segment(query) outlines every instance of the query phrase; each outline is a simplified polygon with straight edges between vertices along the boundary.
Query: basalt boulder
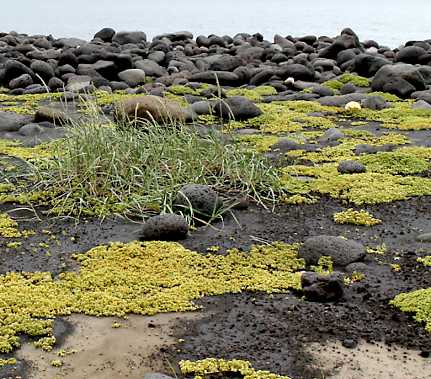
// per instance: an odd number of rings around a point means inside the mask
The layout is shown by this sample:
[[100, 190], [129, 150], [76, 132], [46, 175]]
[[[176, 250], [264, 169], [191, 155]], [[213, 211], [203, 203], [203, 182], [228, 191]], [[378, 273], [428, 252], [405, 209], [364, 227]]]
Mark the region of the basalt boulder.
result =
[[402, 98], [408, 98], [413, 92], [418, 91], [425, 90], [426, 87], [424, 78], [417, 67], [409, 64], [399, 63], [401, 64], [390, 65], [386, 65], [380, 68], [373, 79], [371, 86], [374, 91], [388, 92], [396, 95]]

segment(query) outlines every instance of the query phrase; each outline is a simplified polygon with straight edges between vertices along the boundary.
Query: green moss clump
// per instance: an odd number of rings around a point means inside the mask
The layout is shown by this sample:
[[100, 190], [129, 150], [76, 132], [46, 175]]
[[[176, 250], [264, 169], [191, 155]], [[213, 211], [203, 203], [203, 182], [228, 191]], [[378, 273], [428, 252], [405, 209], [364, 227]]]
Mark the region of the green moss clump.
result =
[[237, 139], [239, 143], [243, 143], [250, 147], [254, 151], [262, 153], [270, 151], [272, 146], [277, 143], [279, 139], [277, 136], [269, 135], [240, 135]]
[[80, 313], [96, 316], [115, 316], [122, 317], [129, 313], [148, 315], [164, 312], [190, 311], [199, 308], [192, 302], [204, 296], [253, 291], [272, 293], [285, 292], [292, 288], [300, 289], [300, 269], [304, 268], [304, 261], [298, 257], [298, 245], [289, 245], [281, 243], [252, 247], [248, 254], [235, 249], [228, 251], [227, 255], [203, 255], [186, 249], [177, 243], [159, 242], [132, 242], [127, 244], [113, 243], [107, 246], [98, 246], [86, 253], [75, 256], [81, 267], [79, 272], [68, 272], [60, 274], [58, 280], [54, 280], [50, 273], [10, 273], [0, 276], [0, 320], [0, 353], [8, 353], [20, 344], [19, 334], [49, 337], [41, 342], [41, 346], [50, 345], [54, 317], [74, 313]]
[[5, 213], [0, 213], [0, 236], [4, 238], [18, 238], [22, 236], [22, 233], [17, 229], [18, 225], [18, 223]]
[[401, 311], [415, 314], [414, 319], [418, 322], [425, 323], [425, 329], [431, 333], [431, 288], [426, 289], [422, 289], [415, 291], [407, 293], [402, 293], [396, 296], [390, 303], [401, 310]]
[[196, 90], [190, 87], [183, 85], [171, 85], [168, 90], [172, 93], [179, 96], [189, 95], [193, 95], [198, 96], [199, 94], [200, 93]]
[[389, 174], [371, 173], [361, 173], [363, 174], [341, 175], [330, 177], [324, 177], [318, 178], [310, 184], [311, 191], [315, 191], [323, 194], [327, 194], [332, 197], [348, 201], [356, 205], [385, 203], [400, 200], [406, 200], [414, 196], [420, 196], [431, 195], [431, 180], [427, 178], [415, 177], [403, 177]]
[[395, 95], [390, 93], [384, 92], [371, 92], [367, 94], [370, 96], [379, 96], [383, 98], [387, 101], [392, 102], [398, 102], [402, 101], [402, 99]]
[[[260, 109], [262, 110], [263, 114], [259, 116], [242, 122], [236, 121], [232, 121], [227, 124], [228, 129], [244, 128], [248, 127], [257, 128], [263, 132], [276, 134], [281, 133], [296, 132], [301, 131], [305, 128], [328, 129], [336, 126], [334, 116], [337, 111], [336, 107], [325, 107], [316, 102], [308, 101], [287, 101], [283, 102], [274, 102], [267, 104], [259, 104]], [[313, 112], [318, 112], [325, 113], [326, 117], [308, 116]]]
[[381, 220], [373, 217], [371, 214], [364, 210], [357, 211], [351, 208], [345, 211], [336, 213], [333, 215], [334, 221], [338, 224], [348, 224], [364, 226], [372, 226], [376, 225], [381, 224]]
[[[431, 129], [431, 110], [415, 109], [411, 108], [412, 103], [411, 99], [406, 101], [393, 102], [391, 107], [381, 110], [373, 110], [365, 108], [355, 111], [354, 116], [357, 119], [361, 119], [369, 121], [377, 121], [382, 123], [385, 128], [401, 130], [426, 130]], [[340, 110], [344, 116], [351, 117], [351, 113], [345, 110]]]
[[243, 88], [236, 88], [230, 89], [226, 92], [227, 96], [243, 96], [254, 102], [260, 102], [264, 96], [268, 96], [277, 95], [277, 92], [275, 88], [271, 86], [259, 86], [253, 89]]
[[431, 267], [431, 256], [427, 256], [425, 257], [419, 258], [416, 260], [420, 263], [424, 264], [426, 266]]
[[186, 376], [194, 375], [195, 379], [202, 379], [208, 376], [212, 377], [216, 375], [221, 377], [230, 376], [234, 373], [236, 373], [244, 379], [290, 379], [286, 376], [282, 376], [271, 373], [268, 371], [258, 371], [252, 368], [251, 364], [249, 362], [241, 360], [229, 360], [210, 358], [198, 361], [180, 361], [179, 364], [182, 374]]
[[329, 256], [321, 256], [318, 261], [318, 262], [317, 266], [312, 266], [309, 268], [319, 274], [326, 275], [330, 275], [333, 271], [333, 261], [331, 257]]
[[367, 78], [357, 75], [349, 73], [346, 73], [341, 75], [338, 79], [342, 84], [345, 84], [350, 83], [356, 86], [357, 87], [369, 87], [370, 85], [370, 80]]
[[325, 81], [322, 85], [328, 88], [332, 89], [336, 91], [339, 91], [343, 86], [345, 84], [340, 81], [335, 79], [332, 79], [330, 80]]
[[0, 101], [1, 111], [5, 111], [28, 115], [34, 114], [40, 102], [47, 101], [52, 101], [59, 100], [63, 94], [61, 93], [44, 93], [42, 94], [36, 94], [16, 95], [0, 94]]
[[42, 350], [47, 351], [47, 352], [52, 351], [53, 347], [54, 346], [56, 342], [56, 338], [53, 336], [49, 336], [47, 337], [43, 337], [33, 343], [36, 348], [41, 348]]
[[425, 160], [421, 158], [418, 158], [413, 155], [404, 154], [397, 151], [393, 152], [381, 152], [374, 154], [365, 155], [360, 158], [360, 162], [364, 164], [367, 168], [367, 171], [380, 173], [397, 174], [418, 174], [428, 170], [430, 168], [430, 164]]
[[15, 365], [17, 362], [15, 358], [11, 358], [7, 359], [0, 359], [0, 368], [4, 366], [11, 365]]

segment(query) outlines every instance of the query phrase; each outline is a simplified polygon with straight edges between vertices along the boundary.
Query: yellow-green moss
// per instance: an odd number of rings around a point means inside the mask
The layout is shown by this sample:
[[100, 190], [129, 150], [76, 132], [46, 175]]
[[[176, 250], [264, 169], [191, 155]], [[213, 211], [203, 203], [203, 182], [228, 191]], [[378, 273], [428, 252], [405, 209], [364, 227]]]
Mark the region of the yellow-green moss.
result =
[[61, 360], [51, 360], [50, 365], [51, 363], [51, 366], [59, 368], [60, 367], [64, 364], [63, 363]]
[[381, 255], [385, 255], [387, 251], [387, 247], [385, 243], [383, 243], [374, 247], [367, 247], [366, 252], [369, 254]]
[[171, 85], [168, 90], [172, 93], [176, 95], [182, 96], [187, 95], [193, 95], [198, 96], [199, 94], [200, 93], [196, 90], [190, 87], [183, 85]]
[[425, 323], [425, 329], [431, 333], [431, 288], [427, 288], [407, 293], [402, 293], [396, 296], [390, 303], [401, 310], [401, 311], [415, 314], [414, 319], [418, 322]]
[[334, 214], [333, 217], [334, 221], [339, 224], [348, 224], [366, 226], [373, 226], [381, 223], [382, 221], [380, 219], [374, 218], [371, 214], [364, 210], [358, 211], [350, 208], [345, 211], [339, 212]]
[[17, 362], [15, 358], [11, 358], [7, 359], [0, 359], [0, 368], [4, 366], [11, 365], [15, 365]]
[[[354, 117], [370, 121], [378, 121], [383, 123], [383, 127], [401, 130], [424, 130], [431, 129], [431, 110], [415, 109], [411, 108], [412, 100], [400, 101], [392, 103], [391, 107], [381, 110], [372, 110], [367, 108], [363, 108], [354, 112]], [[353, 115], [342, 109], [342, 114], [349, 117]]]
[[[299, 194], [303, 195], [311, 193], [317, 193], [329, 195], [333, 198], [344, 200], [356, 205], [386, 203], [401, 200], [406, 200], [415, 196], [427, 196], [431, 195], [431, 179], [427, 178], [376, 173], [346, 174], [337, 174], [335, 165], [328, 165], [326, 170], [314, 167], [308, 169], [308, 171], [312, 171], [316, 178], [308, 181], [298, 180], [291, 176], [292, 168], [287, 167], [283, 171], [282, 181], [287, 190], [292, 194]], [[294, 169], [298, 170], [300, 166], [295, 166]]]
[[416, 260], [420, 263], [424, 264], [426, 266], [431, 267], [431, 256], [427, 256], [425, 257], [419, 258]]
[[17, 238], [22, 236], [21, 232], [17, 229], [18, 225], [19, 224], [8, 215], [4, 213], [0, 213], [0, 237], [5, 238]]
[[234, 373], [238, 374], [245, 379], [290, 379], [286, 376], [282, 376], [266, 371], [260, 371], [253, 369], [251, 365], [248, 361], [238, 360], [229, 360], [210, 358], [197, 361], [180, 361], [179, 364], [182, 374], [186, 376], [193, 375], [195, 379], [204, 378], [209, 375], [220, 375], [220, 377]]
[[356, 86], [357, 87], [369, 87], [370, 85], [370, 81], [368, 78], [364, 77], [355, 74], [347, 73], [343, 73], [338, 79], [341, 83], [345, 84], [350, 83]]
[[[257, 128], [268, 133], [283, 133], [300, 131], [304, 128], [328, 129], [336, 126], [334, 120], [334, 115], [338, 110], [334, 107], [325, 107], [316, 102], [308, 101], [287, 101], [283, 102], [274, 102], [267, 104], [259, 104], [260, 109], [262, 110], [263, 114], [259, 116], [242, 122], [236, 121], [231, 121], [227, 126], [231, 129], [249, 127]], [[324, 112], [328, 113], [325, 117], [309, 116], [313, 112]]]
[[365, 165], [368, 171], [380, 173], [397, 174], [417, 174], [426, 171], [430, 168], [430, 164], [426, 160], [407, 154], [396, 151], [392, 152], [382, 152], [362, 156], [359, 160]]
[[317, 266], [312, 266], [309, 268], [317, 273], [324, 275], [330, 275], [333, 271], [333, 261], [331, 257], [329, 256], [321, 256], [318, 261], [318, 262]]
[[37, 348], [40, 348], [45, 351], [52, 351], [53, 347], [54, 346], [56, 342], [56, 338], [53, 336], [47, 336], [49, 337], [44, 337], [34, 342], [34, 346]]
[[271, 150], [271, 147], [278, 142], [279, 138], [275, 136], [271, 135], [240, 135], [238, 138], [238, 142], [247, 144], [252, 150], [263, 153]]
[[16, 113], [21, 114], [29, 115], [34, 114], [40, 102], [47, 101], [55, 101], [61, 98], [62, 94], [60, 93], [45, 93], [41, 94], [36, 94], [16, 95], [0, 94], [0, 105], [5, 105], [7, 106], [1, 107], [1, 111], [7, 111]]
[[277, 95], [277, 92], [274, 87], [270, 86], [259, 86], [253, 89], [239, 88], [230, 89], [225, 93], [229, 96], [243, 96], [247, 98], [252, 101], [259, 102], [262, 100], [263, 96]]
[[393, 102], [398, 102], [403, 100], [397, 96], [396, 95], [385, 92], [371, 92], [367, 94], [370, 96], [378, 96], [383, 97], [386, 101]]
[[25, 160], [31, 160], [43, 158], [48, 158], [52, 157], [52, 148], [51, 144], [41, 144], [35, 147], [26, 147], [22, 146], [19, 142], [8, 140], [0, 139], [0, 154], [6, 155], [19, 158]]
[[291, 288], [300, 288], [300, 275], [298, 271], [304, 267], [304, 261], [297, 256], [298, 245], [289, 245], [280, 243], [264, 246], [254, 246], [248, 254], [237, 250], [230, 250], [227, 255], [202, 255], [186, 249], [177, 243], [159, 242], [132, 242], [127, 244], [119, 243], [96, 247], [85, 254], [75, 256], [81, 266], [80, 272], [69, 272], [60, 274], [58, 280], [53, 280], [51, 273], [11, 273], [0, 276], [0, 320], [0, 352], [9, 352], [19, 344], [19, 334], [23, 333], [35, 336], [52, 336], [53, 317], [75, 313], [98, 316], [124, 316], [129, 313], [149, 315], [163, 312], [186, 311], [197, 309], [193, 301], [203, 296], [246, 291], [285, 292]]

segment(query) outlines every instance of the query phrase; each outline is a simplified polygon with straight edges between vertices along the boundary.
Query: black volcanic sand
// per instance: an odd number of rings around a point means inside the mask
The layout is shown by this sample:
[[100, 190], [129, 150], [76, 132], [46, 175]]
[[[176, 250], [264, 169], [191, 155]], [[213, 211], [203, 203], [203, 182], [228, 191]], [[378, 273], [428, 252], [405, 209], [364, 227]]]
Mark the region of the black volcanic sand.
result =
[[[295, 378], [311, 378], [320, 377], [313, 364], [313, 358], [305, 347], [314, 341], [323, 344], [335, 341], [353, 340], [356, 345], [361, 339], [372, 343], [380, 341], [406, 349], [418, 351], [426, 358], [431, 350], [431, 338], [421, 325], [389, 305], [389, 301], [398, 293], [431, 286], [431, 276], [428, 268], [416, 261], [431, 245], [416, 242], [415, 237], [423, 231], [431, 229], [431, 197], [423, 197], [368, 208], [374, 216], [383, 220], [383, 224], [371, 228], [336, 225], [330, 216], [343, 208], [340, 202], [324, 198], [318, 204], [302, 206], [280, 206], [273, 212], [255, 207], [235, 212], [235, 218], [227, 216], [222, 223], [199, 229], [183, 242], [184, 247], [205, 253], [207, 248], [214, 245], [221, 246], [220, 254], [232, 246], [247, 250], [251, 244], [267, 241], [299, 242], [310, 236], [322, 234], [339, 235], [359, 241], [368, 246], [385, 243], [389, 249], [385, 255], [368, 255], [366, 259], [365, 279], [348, 287], [344, 299], [335, 303], [316, 303], [303, 300], [300, 294], [235, 294], [203, 299], [198, 302], [205, 313], [202, 319], [180, 322], [174, 333], [177, 338], [185, 341], [154, 355], [154, 359], [168, 356], [171, 363], [184, 359], [203, 359], [209, 357], [250, 360], [256, 369], [265, 369], [278, 374], [287, 374]], [[0, 255], [2, 271], [50, 271], [54, 273], [75, 268], [70, 254], [79, 251], [85, 251], [96, 245], [113, 241], [128, 241], [136, 239], [139, 225], [112, 219], [104, 222], [92, 221], [76, 224], [71, 220], [49, 220], [42, 222], [21, 222], [22, 228], [40, 230], [49, 229], [55, 238], [50, 245], [50, 257], [42, 253], [47, 250], [38, 246], [39, 242], [47, 239], [42, 235], [30, 237], [22, 255], [6, 250]], [[28, 363], [20, 362], [18, 366], [19, 375], [30, 378]], [[401, 265], [401, 272], [392, 272], [390, 263]], [[71, 329], [62, 325], [59, 336], [69, 333]], [[0, 369], [0, 377], [7, 377], [7, 368]]]

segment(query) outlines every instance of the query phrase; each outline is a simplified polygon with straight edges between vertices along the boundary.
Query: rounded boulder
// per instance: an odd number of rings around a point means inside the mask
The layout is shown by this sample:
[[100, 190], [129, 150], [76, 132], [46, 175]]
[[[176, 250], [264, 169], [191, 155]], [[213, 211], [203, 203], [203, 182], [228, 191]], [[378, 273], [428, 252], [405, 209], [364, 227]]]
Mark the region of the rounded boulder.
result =
[[155, 216], [148, 219], [143, 226], [140, 235], [140, 240], [156, 240], [173, 241], [185, 239], [187, 235], [189, 228], [187, 221], [182, 216], [174, 214], [164, 214]]
[[182, 187], [178, 193], [174, 201], [174, 206], [177, 210], [185, 213], [189, 213], [196, 216], [201, 219], [209, 219], [216, 214], [218, 210], [222, 208], [223, 202], [217, 193], [209, 185], [189, 184]]
[[316, 265], [318, 262], [320, 257], [325, 256], [331, 257], [335, 266], [340, 266], [344, 267], [351, 263], [362, 260], [365, 256], [366, 252], [363, 245], [355, 241], [335, 236], [321, 235], [308, 238], [301, 247], [298, 254], [310, 265]]

